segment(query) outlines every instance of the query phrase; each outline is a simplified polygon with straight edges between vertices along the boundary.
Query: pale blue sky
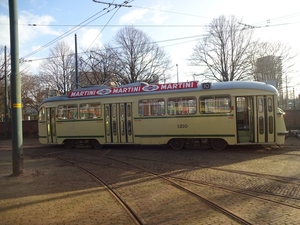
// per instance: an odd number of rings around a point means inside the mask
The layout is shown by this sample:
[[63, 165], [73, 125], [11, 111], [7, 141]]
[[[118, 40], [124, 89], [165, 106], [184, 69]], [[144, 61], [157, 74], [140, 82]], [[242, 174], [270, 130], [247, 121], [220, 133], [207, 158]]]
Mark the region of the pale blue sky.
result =
[[[77, 34], [79, 51], [92, 45], [98, 45], [109, 42], [123, 25], [133, 25], [147, 34], [162, 47], [171, 56], [174, 66], [171, 76], [171, 81], [176, 81], [176, 65], [178, 63], [179, 81], [193, 80], [192, 74], [201, 72], [197, 68], [189, 66], [187, 61], [196, 43], [194, 36], [200, 36], [205, 34], [202, 26], [206, 25], [213, 19], [223, 14], [227, 16], [234, 15], [239, 19], [243, 19], [244, 23], [255, 26], [255, 36], [265, 41], [278, 41], [289, 44], [296, 50], [300, 51], [300, 34], [299, 30], [300, 22], [300, 12], [298, 0], [254, 0], [250, 1], [236, 0], [151, 0], [128, 0], [130, 7], [122, 7], [116, 11], [115, 6], [110, 7], [111, 12], [96, 14], [109, 5], [96, 3], [90, 0], [18, 0], [20, 57], [24, 57], [27, 61], [47, 57], [49, 53], [49, 48], [53, 47], [56, 42], [48, 47], [35, 53], [34, 51], [65, 34], [69, 34], [61, 40], [66, 40], [73, 48], [74, 44], [74, 34]], [[0, 45], [9, 45], [8, 0], [0, 0]], [[80, 24], [87, 20], [89, 24], [79, 29], [74, 29], [75, 26]], [[35, 61], [30, 64], [34, 73], [40, 61]], [[116, 4], [123, 4], [122, 0], [103, 0], [103, 2], [112, 2]], [[109, 25], [120, 25], [118, 26], [109, 26], [100, 32], [109, 20]], [[37, 26], [28, 26], [28, 24], [37, 24]], [[161, 25], [174, 25], [164, 27]], [[90, 22], [89, 18], [94, 21]]]

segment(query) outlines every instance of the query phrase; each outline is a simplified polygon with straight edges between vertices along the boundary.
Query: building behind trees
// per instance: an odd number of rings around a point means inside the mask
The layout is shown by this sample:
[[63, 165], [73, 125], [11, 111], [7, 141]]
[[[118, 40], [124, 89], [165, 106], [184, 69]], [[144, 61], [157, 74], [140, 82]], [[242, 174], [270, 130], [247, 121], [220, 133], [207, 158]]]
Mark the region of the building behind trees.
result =
[[[284, 105], [283, 83], [282, 62], [281, 57], [276, 56], [272, 55], [268, 55], [268, 56], [261, 57], [256, 60], [255, 80], [258, 81], [265, 82], [271, 84], [275, 86], [279, 92], [280, 97], [279, 98], [279, 104], [282, 108], [285, 104]], [[285, 101], [288, 97], [286, 92]]]

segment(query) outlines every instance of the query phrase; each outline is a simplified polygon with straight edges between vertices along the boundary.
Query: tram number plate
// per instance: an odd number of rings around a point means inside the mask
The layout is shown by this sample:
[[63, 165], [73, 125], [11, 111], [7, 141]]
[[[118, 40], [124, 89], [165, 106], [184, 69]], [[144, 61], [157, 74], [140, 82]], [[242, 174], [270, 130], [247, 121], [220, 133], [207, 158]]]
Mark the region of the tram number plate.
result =
[[177, 124], [177, 128], [188, 128], [188, 125], [186, 124]]
[[211, 83], [202, 83], [202, 88], [205, 89], [211, 89]]

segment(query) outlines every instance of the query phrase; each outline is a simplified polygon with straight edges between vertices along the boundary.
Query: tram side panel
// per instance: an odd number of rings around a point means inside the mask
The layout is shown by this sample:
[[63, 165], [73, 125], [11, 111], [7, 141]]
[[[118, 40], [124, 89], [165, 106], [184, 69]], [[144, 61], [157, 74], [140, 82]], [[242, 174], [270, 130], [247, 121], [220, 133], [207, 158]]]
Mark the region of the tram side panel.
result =
[[285, 113], [279, 108], [277, 109], [276, 122], [276, 134], [277, 132], [276, 139], [277, 137], [276, 143], [280, 145], [285, 143], [285, 140], [288, 134], [288, 131], [287, 131], [284, 119], [284, 115]]
[[39, 139], [40, 143], [45, 144], [62, 144], [66, 140], [74, 139], [75, 140], [86, 140], [97, 139], [100, 143], [104, 143], [104, 131], [103, 118], [100, 116], [84, 115], [81, 113], [78, 114], [77, 105], [71, 104], [55, 103], [42, 106], [39, 112]]
[[235, 123], [233, 115], [225, 115], [212, 115], [208, 116], [206, 115], [184, 116], [178, 116], [174, 117], [170, 116], [160, 117], [141, 117], [135, 119], [135, 136], [140, 140], [140, 144], [167, 144], [170, 139], [175, 138], [195, 138], [199, 139], [204, 138], [208, 139], [213, 138], [221, 138], [227, 141], [228, 144], [236, 144], [235, 129]]
[[48, 144], [47, 137], [46, 121], [38, 121], [38, 132], [39, 130], [38, 134], [39, 142], [43, 144]]
[[69, 139], [83, 140], [92, 139], [96, 139], [100, 142], [98, 143], [102, 143], [104, 142], [103, 127], [103, 121], [102, 119], [92, 120], [85, 120], [80, 119], [76, 120], [67, 120], [65, 121], [61, 120], [57, 121], [56, 125], [57, 133], [57, 137], [58, 143], [62, 144], [64, 140]]
[[217, 93], [217, 96], [212, 93], [209, 95], [202, 95], [199, 99], [198, 92], [196, 96], [189, 93], [180, 95], [176, 93], [165, 98], [153, 96], [153, 98], [139, 99], [137, 103], [139, 109], [135, 119], [135, 137], [139, 139], [141, 144], [167, 144], [172, 138], [189, 139], [202, 139], [220, 138], [225, 140], [229, 144], [235, 144], [236, 142], [234, 113], [232, 111], [230, 95], [226, 94]]

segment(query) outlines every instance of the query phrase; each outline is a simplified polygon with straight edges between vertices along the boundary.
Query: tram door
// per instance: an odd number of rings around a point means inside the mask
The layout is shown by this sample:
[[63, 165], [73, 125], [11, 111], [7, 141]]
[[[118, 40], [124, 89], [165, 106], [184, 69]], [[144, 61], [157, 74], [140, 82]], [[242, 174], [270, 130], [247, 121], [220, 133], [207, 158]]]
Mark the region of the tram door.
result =
[[237, 134], [237, 142], [239, 143], [254, 142], [255, 140], [254, 119], [254, 101], [252, 96], [239, 96], [241, 97], [236, 97], [236, 114]]
[[104, 112], [105, 120], [105, 133], [106, 143], [133, 143], [133, 132], [132, 107], [132, 103], [114, 103], [112, 104], [106, 104], [104, 105], [105, 109], [105, 114]]
[[56, 130], [56, 119], [55, 108], [46, 108], [46, 121], [47, 137], [48, 143], [57, 143]]
[[257, 133], [258, 143], [273, 142], [275, 141], [275, 115], [274, 104], [274, 100], [273, 96], [257, 96], [257, 112], [256, 110], [257, 116]]

